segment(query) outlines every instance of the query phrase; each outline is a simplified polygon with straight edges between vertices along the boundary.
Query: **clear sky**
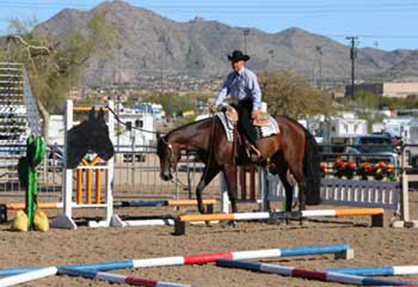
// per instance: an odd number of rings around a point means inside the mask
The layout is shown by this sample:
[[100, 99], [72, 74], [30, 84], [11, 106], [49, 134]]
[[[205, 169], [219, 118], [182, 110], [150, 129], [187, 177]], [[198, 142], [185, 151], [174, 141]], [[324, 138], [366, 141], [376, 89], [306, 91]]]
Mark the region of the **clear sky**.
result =
[[[418, 49], [418, 0], [280, 0], [251, 1], [247, 0], [206, 0], [124, 0], [134, 5], [146, 8], [166, 17], [178, 21], [185, 22], [198, 16], [208, 19], [221, 21], [232, 26], [253, 27], [271, 33], [275, 33], [291, 27], [298, 27], [313, 33], [317, 33], [347, 44], [346, 36], [359, 36], [359, 47], [375, 47], [386, 50], [403, 49]], [[0, 33], [7, 33], [8, 21], [12, 18], [18, 18], [24, 20], [36, 18], [39, 22], [46, 20], [65, 8], [74, 8], [87, 11], [103, 1], [97, 0], [0, 0]]]

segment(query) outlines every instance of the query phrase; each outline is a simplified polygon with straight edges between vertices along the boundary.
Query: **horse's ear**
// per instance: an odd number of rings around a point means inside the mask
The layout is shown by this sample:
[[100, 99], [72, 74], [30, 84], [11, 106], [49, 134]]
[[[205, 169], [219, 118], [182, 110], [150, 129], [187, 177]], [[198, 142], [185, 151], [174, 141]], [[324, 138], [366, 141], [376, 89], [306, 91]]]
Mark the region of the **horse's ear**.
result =
[[92, 107], [89, 112], [89, 120], [91, 121], [95, 120], [95, 109], [96, 108]]

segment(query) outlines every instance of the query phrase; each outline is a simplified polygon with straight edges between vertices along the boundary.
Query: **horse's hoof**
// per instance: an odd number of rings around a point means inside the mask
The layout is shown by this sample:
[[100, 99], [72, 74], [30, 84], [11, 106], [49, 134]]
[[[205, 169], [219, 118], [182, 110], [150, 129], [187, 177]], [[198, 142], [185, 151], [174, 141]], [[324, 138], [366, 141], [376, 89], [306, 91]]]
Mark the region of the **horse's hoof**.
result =
[[204, 207], [203, 206], [199, 206], [198, 209], [201, 214], [206, 214], [206, 211]]
[[234, 228], [237, 227], [237, 222], [234, 220], [232, 220], [228, 222], [228, 224], [229, 226]]
[[286, 221], [283, 219], [275, 218], [271, 218], [267, 220], [266, 219], [266, 223], [272, 225], [280, 225], [284, 223]]

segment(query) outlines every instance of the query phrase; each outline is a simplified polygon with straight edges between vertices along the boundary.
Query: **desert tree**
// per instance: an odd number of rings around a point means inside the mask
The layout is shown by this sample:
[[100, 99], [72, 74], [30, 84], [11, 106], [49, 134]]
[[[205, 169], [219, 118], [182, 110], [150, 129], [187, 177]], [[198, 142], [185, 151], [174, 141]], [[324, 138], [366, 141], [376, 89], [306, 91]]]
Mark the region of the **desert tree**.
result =
[[260, 73], [259, 78], [260, 86], [262, 90], [263, 100], [268, 104], [268, 111], [272, 114], [282, 114], [287, 115], [295, 119], [321, 114], [327, 116], [333, 112], [332, 99], [331, 95], [327, 92], [316, 89], [311, 85], [307, 79], [299, 76], [293, 72], [285, 71], [267, 71]]
[[70, 91], [79, 85], [83, 70], [86, 66], [90, 57], [94, 54], [100, 54], [104, 55], [117, 40], [117, 34], [114, 27], [106, 21], [106, 13], [99, 10], [93, 14], [84, 31], [75, 30], [59, 37], [53, 37], [41, 29], [36, 20], [24, 21], [13, 19], [9, 22], [9, 34], [0, 41], [0, 60], [23, 63], [28, 74], [35, 101], [43, 119], [43, 133], [46, 139], [48, 138], [49, 113], [61, 113], [63, 103], [68, 96]]

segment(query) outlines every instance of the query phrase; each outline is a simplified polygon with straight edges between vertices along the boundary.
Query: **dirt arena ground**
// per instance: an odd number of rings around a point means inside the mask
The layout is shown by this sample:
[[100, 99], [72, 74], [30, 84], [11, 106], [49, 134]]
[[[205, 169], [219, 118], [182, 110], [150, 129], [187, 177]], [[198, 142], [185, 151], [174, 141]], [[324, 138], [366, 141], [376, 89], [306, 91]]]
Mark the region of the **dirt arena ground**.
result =
[[[173, 256], [178, 256], [205, 253], [296, 247], [301, 246], [316, 246], [332, 244], [350, 244], [355, 251], [355, 258], [349, 261], [335, 260], [332, 255], [278, 258], [272, 258], [259, 261], [288, 266], [313, 268], [336, 267], [350, 267], [418, 265], [418, 229], [370, 228], [370, 217], [347, 217], [339, 219], [330, 218], [321, 220], [310, 221], [302, 226], [295, 222], [288, 225], [270, 225], [259, 223], [239, 223], [236, 228], [225, 226], [189, 226], [185, 236], [172, 236], [173, 227], [166, 226], [162, 227], [104, 228], [94, 229], [82, 225], [76, 231], [52, 229], [45, 233], [39, 232], [19, 233], [8, 231], [9, 224], [0, 224], [0, 268], [47, 266]], [[192, 284], [196, 286], [228, 286], [233, 287], [256, 286], [340, 286], [339, 284], [283, 277], [279, 275], [261, 274], [243, 270], [219, 268], [212, 264], [164, 267], [113, 271], [118, 274], [136, 275], [159, 280]], [[54, 276], [30, 283], [23, 286], [109, 286], [108, 282], [65, 276]], [[137, 208], [133, 209], [118, 209], [117, 214], [138, 216], [146, 214], [150, 215], [176, 213], [172, 208]], [[418, 192], [410, 192], [412, 219], [418, 219]], [[86, 216], [99, 216], [103, 211], [79, 210], [74, 213], [79, 218]], [[402, 277], [405, 280], [418, 282], [418, 276]], [[257, 209], [257, 205], [245, 205], [241, 210]], [[1, 203], [14, 201], [14, 198], [0, 198]], [[57, 215], [58, 211], [48, 211], [51, 220]], [[179, 212], [195, 212], [191, 209]], [[13, 218], [13, 213], [9, 211], [9, 217]]]

